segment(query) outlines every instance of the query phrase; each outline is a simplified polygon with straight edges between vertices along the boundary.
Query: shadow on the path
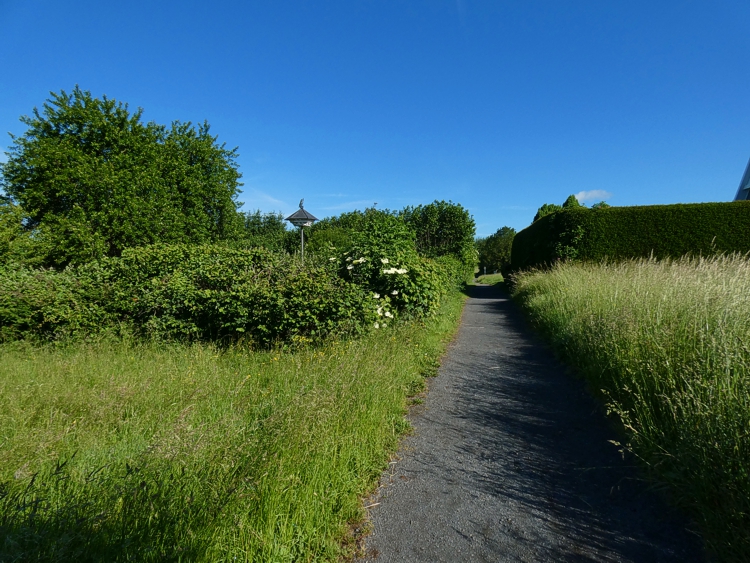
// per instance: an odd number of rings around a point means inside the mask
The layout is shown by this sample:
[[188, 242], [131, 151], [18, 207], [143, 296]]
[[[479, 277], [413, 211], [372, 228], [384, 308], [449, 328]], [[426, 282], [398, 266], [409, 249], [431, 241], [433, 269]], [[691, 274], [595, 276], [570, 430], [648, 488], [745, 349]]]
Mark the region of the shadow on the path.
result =
[[[509, 503], [516, 503], [542, 525], [556, 530], [569, 541], [558, 545], [546, 544], [541, 533], [537, 539], [533, 528], [516, 529], [510, 521], [504, 534], [520, 533], [519, 541], [536, 542], [536, 551], [550, 561], [704, 561], [700, 538], [685, 530], [688, 522], [666, 505], [641, 479], [632, 459], [625, 459], [610, 441], [618, 438], [598, 404], [585, 389], [584, 383], [571, 374], [529, 330], [519, 311], [502, 288], [489, 286], [472, 287], [467, 307], [472, 309], [471, 324], [465, 322], [461, 330], [476, 331], [470, 354], [452, 353], [449, 369], [457, 375], [455, 391], [458, 395], [457, 411], [461, 413], [462, 427], [452, 429], [463, 434], [468, 430], [471, 439], [462, 441], [463, 454], [483, 458], [481, 474], [466, 475], [486, 492]], [[491, 329], [502, 334], [502, 342], [482, 341], [481, 332]], [[481, 371], [486, 377], [461, 375]]]

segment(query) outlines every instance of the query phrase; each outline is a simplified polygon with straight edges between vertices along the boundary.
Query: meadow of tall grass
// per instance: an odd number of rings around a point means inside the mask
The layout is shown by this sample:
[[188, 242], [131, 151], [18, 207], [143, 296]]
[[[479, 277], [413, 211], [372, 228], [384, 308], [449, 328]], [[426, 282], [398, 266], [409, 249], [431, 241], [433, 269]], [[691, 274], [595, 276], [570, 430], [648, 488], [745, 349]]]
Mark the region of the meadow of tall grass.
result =
[[409, 397], [420, 391], [458, 324], [463, 298], [456, 295], [446, 300], [439, 315], [425, 322], [415, 321], [371, 332], [365, 337], [287, 351], [252, 352], [238, 347], [221, 349], [208, 344], [130, 343], [119, 341], [38, 346], [16, 341], [0, 346], [0, 561], [332, 561], [353, 549], [351, 527], [363, 518], [362, 496], [374, 485], [408, 423], [404, 416]]
[[685, 258], [677, 260], [637, 260], [614, 264], [563, 263], [548, 271], [529, 271], [516, 276], [514, 297], [564, 360], [579, 370], [597, 392], [601, 392], [609, 410], [622, 425], [624, 445], [640, 458], [656, 482], [666, 485], [673, 500], [691, 511], [709, 548], [723, 561], [750, 561], [750, 259], [735, 255], [710, 258]]

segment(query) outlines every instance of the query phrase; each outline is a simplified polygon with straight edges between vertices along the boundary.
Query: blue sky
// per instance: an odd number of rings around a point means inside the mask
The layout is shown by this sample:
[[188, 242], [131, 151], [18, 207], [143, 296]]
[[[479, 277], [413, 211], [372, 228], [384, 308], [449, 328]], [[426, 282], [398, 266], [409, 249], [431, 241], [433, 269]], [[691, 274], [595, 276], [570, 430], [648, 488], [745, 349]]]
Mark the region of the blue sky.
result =
[[476, 219], [478, 235], [489, 235], [502, 226], [524, 228], [542, 203], [561, 203], [570, 194], [593, 192], [588, 203], [604, 198], [614, 206], [732, 200], [750, 155], [750, 1], [694, 1], [424, 0], [196, 2], [0, 1], [0, 151], [11, 142], [5, 132], [23, 133], [18, 117], [43, 104], [51, 91], [70, 90], [75, 86], [143, 108], [145, 121], [208, 121], [219, 140], [239, 149], [245, 209], [291, 213], [304, 196], [308, 210], [320, 218], [373, 205], [393, 209], [444, 199], [463, 204]]

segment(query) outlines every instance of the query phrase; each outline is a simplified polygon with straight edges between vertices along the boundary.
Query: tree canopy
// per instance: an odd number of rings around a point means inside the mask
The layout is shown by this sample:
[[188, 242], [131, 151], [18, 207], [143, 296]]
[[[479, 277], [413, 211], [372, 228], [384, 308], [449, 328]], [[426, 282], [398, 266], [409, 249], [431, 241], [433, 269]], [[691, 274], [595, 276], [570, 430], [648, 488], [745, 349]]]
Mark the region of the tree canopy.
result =
[[478, 253], [480, 273], [486, 268], [488, 272], [503, 271], [510, 265], [511, 250], [516, 231], [510, 227], [504, 226], [488, 237], [480, 238], [476, 241]]
[[406, 207], [400, 214], [406, 222], [415, 232], [417, 249], [422, 255], [433, 258], [441, 256], [451, 255], [466, 263], [474, 263], [476, 259], [474, 240], [475, 236], [475, 222], [469, 212], [459, 204], [443, 201], [434, 201], [432, 204]]
[[196, 128], [189, 122], [174, 121], [169, 127], [151, 122], [143, 124], [141, 108], [131, 114], [127, 105], [105, 96], [99, 99], [77, 87], [70, 93], [53, 93], [40, 110], [35, 108], [32, 115], [20, 117], [28, 129], [20, 136], [13, 136], [6, 162], [0, 166], [0, 187], [23, 212], [23, 228], [30, 233], [44, 264], [60, 266], [106, 256], [119, 256], [124, 248], [158, 242], [171, 243], [199, 243], [212, 242], [232, 237], [241, 225], [236, 199], [241, 177], [236, 164], [237, 149], [229, 150], [209, 133], [209, 125], [205, 122]]

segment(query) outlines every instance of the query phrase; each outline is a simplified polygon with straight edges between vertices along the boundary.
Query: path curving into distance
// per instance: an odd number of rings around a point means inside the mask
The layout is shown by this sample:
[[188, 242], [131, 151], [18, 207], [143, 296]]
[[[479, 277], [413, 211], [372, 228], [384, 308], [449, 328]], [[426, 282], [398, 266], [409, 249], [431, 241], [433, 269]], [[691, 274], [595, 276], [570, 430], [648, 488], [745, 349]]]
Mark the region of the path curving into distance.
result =
[[438, 562], [704, 562], [701, 540], [686, 530], [687, 523], [656, 497], [609, 440], [617, 438], [597, 405], [584, 388], [530, 331], [507, 294], [495, 287], [475, 286], [467, 302], [458, 334], [443, 360], [438, 376], [430, 381], [426, 400], [410, 414], [415, 432], [403, 440], [397, 459], [383, 476], [377, 494], [367, 502], [373, 531], [365, 540], [366, 556], [358, 561], [383, 563]]

